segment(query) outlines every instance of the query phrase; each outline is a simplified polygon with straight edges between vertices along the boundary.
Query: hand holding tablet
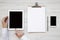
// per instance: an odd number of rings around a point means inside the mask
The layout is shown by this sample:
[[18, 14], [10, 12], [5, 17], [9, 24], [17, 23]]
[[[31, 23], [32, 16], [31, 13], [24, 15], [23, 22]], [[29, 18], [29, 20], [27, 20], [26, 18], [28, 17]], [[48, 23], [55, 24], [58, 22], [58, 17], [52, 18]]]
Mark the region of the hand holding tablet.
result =
[[7, 28], [8, 23], [7, 25], [8, 21], [8, 16], [4, 17], [2, 20], [2, 24], [3, 28]]
[[15, 28], [15, 35], [20, 39], [24, 34], [24, 32], [20, 30], [16, 30]]

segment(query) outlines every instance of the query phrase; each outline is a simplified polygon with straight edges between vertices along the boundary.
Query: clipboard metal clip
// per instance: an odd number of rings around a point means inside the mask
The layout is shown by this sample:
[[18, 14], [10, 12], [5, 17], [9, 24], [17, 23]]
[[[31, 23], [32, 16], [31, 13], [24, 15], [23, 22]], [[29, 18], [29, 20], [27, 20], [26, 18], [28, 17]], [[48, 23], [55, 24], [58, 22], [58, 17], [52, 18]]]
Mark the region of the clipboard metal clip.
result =
[[38, 5], [38, 2], [36, 2], [34, 6], [31, 7], [36, 8], [40, 8], [42, 7]]

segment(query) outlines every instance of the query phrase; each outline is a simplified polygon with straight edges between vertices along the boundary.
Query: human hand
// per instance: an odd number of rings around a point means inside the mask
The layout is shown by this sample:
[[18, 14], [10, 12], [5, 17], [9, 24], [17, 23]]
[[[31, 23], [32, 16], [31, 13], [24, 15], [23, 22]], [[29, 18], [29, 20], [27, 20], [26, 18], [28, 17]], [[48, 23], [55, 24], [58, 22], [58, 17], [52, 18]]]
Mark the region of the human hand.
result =
[[2, 26], [3, 28], [7, 28], [8, 16], [7, 16], [3, 18], [2, 21]]
[[23, 31], [15, 30], [16, 33], [14, 34], [19, 38], [20, 38], [24, 35]]

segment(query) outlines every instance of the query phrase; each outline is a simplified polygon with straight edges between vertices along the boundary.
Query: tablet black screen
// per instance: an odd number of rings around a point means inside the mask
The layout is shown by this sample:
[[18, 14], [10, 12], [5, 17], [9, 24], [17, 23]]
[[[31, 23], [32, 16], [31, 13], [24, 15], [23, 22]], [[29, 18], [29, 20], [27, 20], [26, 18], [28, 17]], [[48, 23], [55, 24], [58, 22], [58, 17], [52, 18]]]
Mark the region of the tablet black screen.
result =
[[8, 27], [13, 28], [22, 28], [22, 12], [20, 11], [10, 11], [9, 15], [10, 13], [10, 20], [9, 23], [10, 21], [9, 25], [11, 26]]

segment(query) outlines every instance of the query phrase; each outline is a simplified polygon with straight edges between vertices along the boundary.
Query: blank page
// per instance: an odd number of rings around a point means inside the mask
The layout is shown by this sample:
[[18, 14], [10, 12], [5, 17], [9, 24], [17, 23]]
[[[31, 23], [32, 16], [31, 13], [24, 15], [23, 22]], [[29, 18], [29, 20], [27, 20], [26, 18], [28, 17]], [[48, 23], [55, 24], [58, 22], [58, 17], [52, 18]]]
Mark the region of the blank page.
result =
[[45, 19], [45, 7], [40, 8], [36, 8], [28, 7], [28, 32], [46, 32]]

